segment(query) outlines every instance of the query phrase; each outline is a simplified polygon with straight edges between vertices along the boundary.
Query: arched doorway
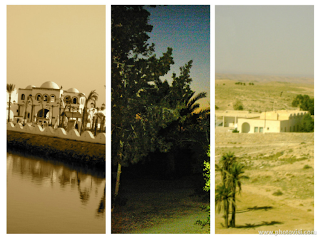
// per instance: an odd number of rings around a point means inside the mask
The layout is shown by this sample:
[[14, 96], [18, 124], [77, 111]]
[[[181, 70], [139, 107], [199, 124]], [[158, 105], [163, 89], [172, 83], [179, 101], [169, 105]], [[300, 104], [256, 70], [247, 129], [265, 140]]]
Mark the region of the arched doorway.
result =
[[242, 133], [249, 133], [250, 129], [250, 127], [249, 123], [245, 122], [242, 124]]
[[[48, 109], [40, 109], [37, 114], [37, 118], [46, 118], [47, 114], [49, 111]], [[43, 115], [44, 113], [44, 117]]]
[[50, 118], [47, 118], [49, 111], [50, 110], [43, 108], [45, 109], [40, 109], [37, 113], [37, 123], [40, 122], [38, 123], [45, 124], [49, 124], [49, 122]]

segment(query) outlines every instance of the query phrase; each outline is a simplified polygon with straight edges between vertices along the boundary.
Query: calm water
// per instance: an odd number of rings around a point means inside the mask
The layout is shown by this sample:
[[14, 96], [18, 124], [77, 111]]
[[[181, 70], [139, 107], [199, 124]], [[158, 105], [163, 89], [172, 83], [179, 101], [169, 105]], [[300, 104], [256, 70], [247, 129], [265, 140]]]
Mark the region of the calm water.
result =
[[73, 169], [60, 163], [50, 162], [37, 158], [15, 154], [7, 153], [7, 233], [105, 233], [105, 178], [101, 174], [93, 172], [83, 172], [79, 169]]

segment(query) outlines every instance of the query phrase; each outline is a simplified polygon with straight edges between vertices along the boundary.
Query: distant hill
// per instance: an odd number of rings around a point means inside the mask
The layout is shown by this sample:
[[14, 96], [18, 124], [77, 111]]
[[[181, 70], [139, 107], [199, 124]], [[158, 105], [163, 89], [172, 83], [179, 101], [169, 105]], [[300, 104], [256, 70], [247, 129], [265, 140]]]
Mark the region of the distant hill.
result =
[[274, 81], [292, 83], [315, 84], [314, 83], [314, 78], [312, 77], [294, 77], [280, 76], [260, 75], [239, 74], [223, 74], [217, 73], [216, 72], [215, 77], [216, 80], [221, 79], [227, 79], [239, 81], [244, 82], [272, 82]]

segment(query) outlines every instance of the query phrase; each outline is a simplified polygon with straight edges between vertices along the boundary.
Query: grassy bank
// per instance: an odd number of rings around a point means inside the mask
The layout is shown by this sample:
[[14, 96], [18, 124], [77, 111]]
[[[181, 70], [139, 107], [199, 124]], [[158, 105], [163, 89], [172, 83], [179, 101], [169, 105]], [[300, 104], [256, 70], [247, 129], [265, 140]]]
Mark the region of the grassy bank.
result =
[[83, 165], [85, 166], [98, 168], [104, 170], [105, 168], [105, 145], [64, 139], [46, 136], [35, 135], [33, 134], [16, 132], [12, 131], [7, 131], [7, 147], [8, 151], [14, 151], [23, 152], [43, 157], [43, 158], [57, 160], [72, 164]]

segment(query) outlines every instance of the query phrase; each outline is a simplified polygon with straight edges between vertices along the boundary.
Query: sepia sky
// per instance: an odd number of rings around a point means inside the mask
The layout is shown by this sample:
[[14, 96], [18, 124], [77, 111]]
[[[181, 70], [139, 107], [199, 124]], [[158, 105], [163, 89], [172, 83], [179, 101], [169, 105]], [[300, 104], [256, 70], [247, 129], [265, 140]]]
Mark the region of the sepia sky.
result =
[[17, 88], [24, 88], [31, 84], [39, 88], [45, 81], [53, 81], [66, 90], [73, 87], [88, 95], [91, 90], [95, 90], [99, 93], [98, 108], [106, 99], [105, 93], [106, 77], [106, 64], [105, 60], [106, 54], [106, 25], [105, 6], [69, 6], [65, 5], [29, 6], [9, 5], [7, 8], [7, 83], [15, 84]]
[[254, 6], [216, 6], [215, 11], [215, 61], [216, 73], [255, 74], [261, 74], [298, 77], [302, 76], [313, 77], [314, 73], [314, 7], [310, 5], [308, 6], [299, 5], [293, 6], [268, 5]]

